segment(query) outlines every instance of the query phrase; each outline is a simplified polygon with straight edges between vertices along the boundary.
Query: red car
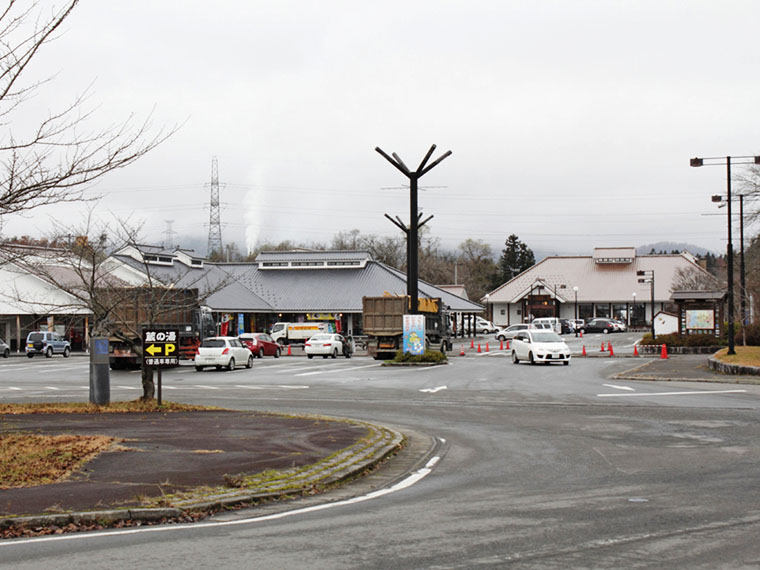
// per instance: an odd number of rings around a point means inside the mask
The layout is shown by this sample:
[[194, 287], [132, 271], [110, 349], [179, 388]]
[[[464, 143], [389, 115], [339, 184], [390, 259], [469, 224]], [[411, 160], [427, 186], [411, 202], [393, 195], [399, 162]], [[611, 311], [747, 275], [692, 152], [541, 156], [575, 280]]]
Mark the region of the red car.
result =
[[268, 333], [244, 333], [237, 338], [252, 352], [255, 357], [272, 356], [279, 358], [281, 354], [281, 346], [276, 342], [272, 338]]

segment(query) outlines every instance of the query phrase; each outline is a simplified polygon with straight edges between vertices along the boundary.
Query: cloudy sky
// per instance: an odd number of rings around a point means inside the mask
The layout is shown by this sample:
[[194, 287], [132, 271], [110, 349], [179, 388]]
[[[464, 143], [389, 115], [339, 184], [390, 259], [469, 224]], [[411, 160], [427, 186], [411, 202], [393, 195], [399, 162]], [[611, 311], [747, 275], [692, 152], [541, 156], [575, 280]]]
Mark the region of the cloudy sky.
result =
[[[224, 243], [235, 241], [242, 250], [258, 241], [328, 242], [341, 229], [391, 235], [399, 231], [382, 214], [409, 218], [407, 180], [373, 150], [377, 145], [415, 167], [433, 143], [454, 153], [421, 180], [420, 204], [434, 236], [451, 249], [467, 238], [482, 239], [499, 251], [508, 235], [515, 233], [534, 250], [545, 253], [589, 253], [594, 246], [642, 245], [662, 240], [691, 243], [718, 251], [726, 250], [726, 214], [709, 201], [712, 194], [725, 192], [725, 168], [689, 168], [690, 156], [760, 155], [757, 114], [760, 86], [758, 38], [760, 2], [749, 0], [700, 1], [618, 0], [319, 1], [257, 0], [86, 2], [76, 9], [60, 37], [41, 54], [34, 73], [56, 78], [36, 99], [53, 110], [90, 86], [98, 120], [104, 124], [151, 114], [156, 127], [183, 125], [171, 139], [135, 165], [109, 176], [94, 191], [103, 195], [96, 212], [144, 220], [144, 242], [161, 243], [170, 219], [178, 243], [207, 244], [212, 156], [218, 159]], [[59, 207], [4, 221], [5, 235], [45, 233], [52, 215], [74, 218], [80, 212]]]

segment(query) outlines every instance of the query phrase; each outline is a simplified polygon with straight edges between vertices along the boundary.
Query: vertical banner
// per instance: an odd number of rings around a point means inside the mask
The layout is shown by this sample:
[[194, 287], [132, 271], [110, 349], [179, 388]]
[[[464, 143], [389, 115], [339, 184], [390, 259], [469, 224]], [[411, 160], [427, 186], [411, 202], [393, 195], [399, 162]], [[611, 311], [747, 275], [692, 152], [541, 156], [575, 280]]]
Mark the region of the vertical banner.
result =
[[243, 334], [245, 331], [245, 327], [244, 314], [242, 313], [238, 313], [238, 336]]
[[403, 317], [403, 349], [404, 353], [410, 353], [414, 355], [420, 355], [424, 353], [425, 347], [425, 315], [407, 315], [406, 313]]

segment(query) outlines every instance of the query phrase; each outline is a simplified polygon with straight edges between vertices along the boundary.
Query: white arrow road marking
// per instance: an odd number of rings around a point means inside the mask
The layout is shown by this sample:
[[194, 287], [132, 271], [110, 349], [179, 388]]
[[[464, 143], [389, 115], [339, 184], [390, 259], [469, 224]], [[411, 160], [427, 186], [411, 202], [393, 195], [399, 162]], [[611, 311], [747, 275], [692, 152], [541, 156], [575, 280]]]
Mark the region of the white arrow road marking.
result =
[[708, 395], [719, 394], [742, 393], [746, 393], [746, 390], [723, 390], [721, 391], [700, 391], [678, 392], [647, 393], [637, 393], [633, 394], [629, 393], [623, 394], [616, 393], [610, 394], [597, 394], [598, 397], [624, 397], [647, 396], [667, 396], [690, 395]]
[[636, 390], [630, 387], [610, 384], [603, 384], [603, 386], [612, 388], [617, 389], [630, 391], [634, 391]]
[[437, 386], [439, 387], [432, 388], [420, 389], [419, 391], [421, 392], [434, 393], [438, 391], [447, 389], [447, 386]]
[[360, 503], [394, 493], [408, 488], [417, 483], [431, 473], [433, 468], [440, 460], [440, 456], [435, 456], [422, 468], [406, 477], [398, 483], [390, 487], [371, 492], [365, 495], [335, 502], [322, 504], [269, 515], [229, 521], [217, 521], [149, 527], [143, 527], [102, 532], [97, 534], [83, 533], [74, 533], [66, 535], [58, 535], [27, 539], [19, 539], [12, 541], [0, 541], [0, 548], [25, 545], [31, 545], [41, 542], [68, 540], [92, 540], [107, 537], [146, 533], [157, 533], [218, 527], [247, 525], [290, 517], [313, 512]]

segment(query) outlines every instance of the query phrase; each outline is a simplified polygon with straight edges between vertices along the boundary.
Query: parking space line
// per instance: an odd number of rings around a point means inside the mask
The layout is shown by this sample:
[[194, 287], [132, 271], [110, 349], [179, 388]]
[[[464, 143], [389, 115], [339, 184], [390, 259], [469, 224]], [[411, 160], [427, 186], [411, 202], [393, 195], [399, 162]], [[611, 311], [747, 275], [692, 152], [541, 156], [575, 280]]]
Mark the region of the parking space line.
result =
[[669, 396], [692, 395], [708, 395], [723, 394], [742, 393], [746, 393], [746, 390], [739, 389], [737, 390], [700, 391], [669, 392], [651, 393], [623, 393], [601, 394], [597, 394], [598, 397], [635, 397], [658, 396]]

